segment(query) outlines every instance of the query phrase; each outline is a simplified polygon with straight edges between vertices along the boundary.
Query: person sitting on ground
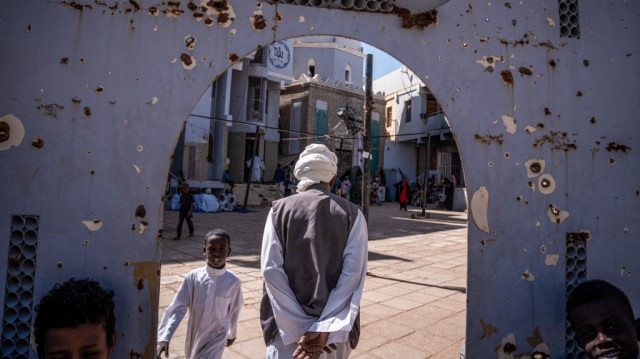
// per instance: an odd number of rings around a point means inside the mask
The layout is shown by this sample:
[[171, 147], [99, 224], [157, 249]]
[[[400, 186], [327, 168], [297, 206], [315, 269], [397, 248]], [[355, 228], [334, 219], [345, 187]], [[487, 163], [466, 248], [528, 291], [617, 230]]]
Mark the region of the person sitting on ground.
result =
[[203, 249], [203, 254], [207, 265], [193, 270], [186, 275], [173, 300], [165, 312], [158, 329], [158, 338], [157, 357], [161, 358], [162, 353], [169, 358], [169, 343], [185, 314], [189, 310], [185, 342], [185, 358], [190, 359], [221, 359], [225, 346], [231, 346], [236, 338], [238, 319], [244, 303], [240, 279], [234, 274], [226, 269], [225, 264], [227, 257], [231, 254], [230, 237], [226, 230], [216, 229], [206, 233]]
[[99, 359], [107, 359], [113, 350], [116, 342], [114, 292], [102, 288], [98, 282], [90, 279], [78, 279], [72, 278], [61, 284], [56, 284], [41, 300], [35, 308], [37, 313], [34, 325], [34, 336], [39, 359], [58, 358], [82, 358], [89, 357]]
[[571, 293], [567, 301], [567, 311], [568, 319], [575, 332], [576, 341], [590, 359], [600, 358], [638, 359], [639, 350], [638, 343], [640, 336], [640, 318], [635, 318], [632, 307], [628, 298], [620, 289], [603, 280], [589, 280], [578, 285]]
[[223, 210], [224, 212], [226, 207], [227, 209], [227, 203], [228, 203], [224, 194], [221, 194], [219, 197], [219, 207], [218, 211], [222, 212]]
[[202, 196], [203, 211], [209, 213], [213, 212], [217, 212], [219, 209], [219, 204], [218, 200], [212, 193], [211, 189], [207, 188]]

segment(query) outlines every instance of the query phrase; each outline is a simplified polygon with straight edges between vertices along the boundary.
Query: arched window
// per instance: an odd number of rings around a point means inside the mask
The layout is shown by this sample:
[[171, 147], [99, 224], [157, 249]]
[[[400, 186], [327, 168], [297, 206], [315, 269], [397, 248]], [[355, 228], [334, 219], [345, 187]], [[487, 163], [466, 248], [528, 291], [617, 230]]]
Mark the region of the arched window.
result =
[[347, 64], [346, 67], [345, 72], [345, 76], [344, 81], [347, 83], [352, 83], [352, 68], [350, 64]]
[[312, 58], [308, 60], [307, 65], [307, 75], [310, 77], [312, 77], [316, 75], [316, 61]]

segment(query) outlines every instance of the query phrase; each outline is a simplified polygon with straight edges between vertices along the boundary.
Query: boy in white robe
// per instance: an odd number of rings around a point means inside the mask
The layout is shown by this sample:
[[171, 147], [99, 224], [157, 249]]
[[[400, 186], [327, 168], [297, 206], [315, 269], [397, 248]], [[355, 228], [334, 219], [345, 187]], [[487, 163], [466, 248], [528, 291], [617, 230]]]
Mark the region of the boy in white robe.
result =
[[236, 339], [237, 327], [239, 315], [244, 304], [240, 279], [225, 268], [225, 262], [231, 251], [230, 244], [230, 238], [227, 232], [218, 229], [208, 232], [205, 236], [205, 243], [203, 250], [207, 265], [189, 272], [177, 292], [173, 301], [167, 309], [163, 317], [158, 330], [158, 339], [157, 358], [164, 352], [167, 358], [169, 354], [169, 343], [185, 314], [189, 310], [185, 343], [185, 358], [190, 359], [221, 359], [225, 346], [230, 346]]

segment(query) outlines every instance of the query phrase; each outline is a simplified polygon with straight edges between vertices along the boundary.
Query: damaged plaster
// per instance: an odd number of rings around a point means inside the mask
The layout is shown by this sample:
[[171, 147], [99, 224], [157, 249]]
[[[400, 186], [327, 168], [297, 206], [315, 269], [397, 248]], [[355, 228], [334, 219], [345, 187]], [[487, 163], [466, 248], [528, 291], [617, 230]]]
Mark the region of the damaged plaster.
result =
[[471, 201], [471, 212], [474, 223], [478, 229], [485, 233], [490, 234], [490, 230], [488, 220], [489, 193], [485, 186], [481, 186], [473, 195]]

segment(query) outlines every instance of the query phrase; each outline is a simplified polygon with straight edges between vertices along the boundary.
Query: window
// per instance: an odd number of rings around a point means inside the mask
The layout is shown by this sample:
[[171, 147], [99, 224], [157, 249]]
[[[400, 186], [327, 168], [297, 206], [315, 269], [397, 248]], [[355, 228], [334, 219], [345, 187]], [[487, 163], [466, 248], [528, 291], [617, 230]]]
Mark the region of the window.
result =
[[387, 107], [386, 110], [386, 127], [391, 127], [392, 121], [393, 107]]
[[255, 64], [263, 66], [266, 66], [266, 57], [267, 59], [265, 48], [260, 48], [255, 52], [254, 57], [250, 62], [251, 64]]
[[406, 102], [405, 100], [405, 122], [411, 122], [411, 100], [407, 100]]
[[307, 75], [310, 77], [314, 77], [316, 73], [316, 63], [314, 59], [312, 58], [313, 59], [309, 59], [307, 63]]
[[352, 70], [351, 65], [349, 64], [347, 64], [345, 71], [345, 82], [350, 83], [352, 82], [351, 74]]
[[264, 98], [263, 94], [265, 93], [266, 85], [266, 81], [264, 78], [256, 77], [249, 77], [248, 91], [247, 102], [247, 121], [261, 121], [262, 119], [264, 108]]

